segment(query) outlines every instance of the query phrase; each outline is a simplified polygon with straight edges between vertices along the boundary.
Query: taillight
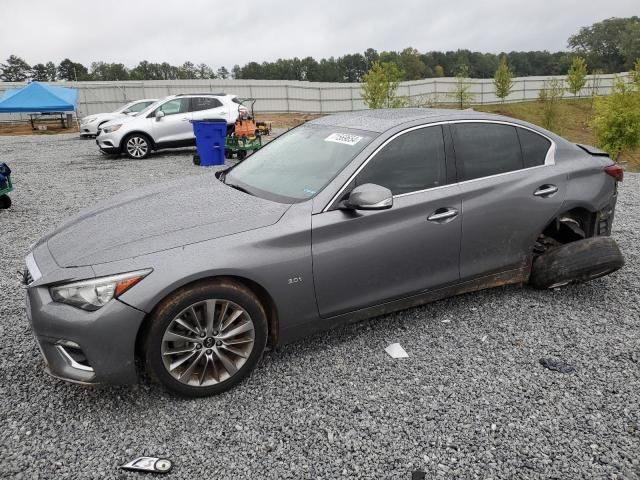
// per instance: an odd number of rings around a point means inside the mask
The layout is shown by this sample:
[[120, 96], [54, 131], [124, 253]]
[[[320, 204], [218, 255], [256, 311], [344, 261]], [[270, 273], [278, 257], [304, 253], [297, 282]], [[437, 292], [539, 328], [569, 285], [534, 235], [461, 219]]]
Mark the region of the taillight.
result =
[[614, 164], [609, 166], [608, 166], [604, 169], [607, 174], [613, 177], [614, 177], [617, 182], [622, 182], [624, 177], [624, 172], [623, 168], [619, 165], [618, 164]]

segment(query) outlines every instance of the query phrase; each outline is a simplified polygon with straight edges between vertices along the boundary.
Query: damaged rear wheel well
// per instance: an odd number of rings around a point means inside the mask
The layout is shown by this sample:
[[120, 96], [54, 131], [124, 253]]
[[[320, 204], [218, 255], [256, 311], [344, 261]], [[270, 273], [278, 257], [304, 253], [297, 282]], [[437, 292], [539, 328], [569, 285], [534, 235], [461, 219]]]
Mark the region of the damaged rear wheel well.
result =
[[537, 238], [534, 248], [534, 255], [539, 255], [555, 247], [594, 236], [595, 232], [595, 226], [597, 214], [581, 207], [578, 207], [567, 211], [555, 217], [545, 228]]

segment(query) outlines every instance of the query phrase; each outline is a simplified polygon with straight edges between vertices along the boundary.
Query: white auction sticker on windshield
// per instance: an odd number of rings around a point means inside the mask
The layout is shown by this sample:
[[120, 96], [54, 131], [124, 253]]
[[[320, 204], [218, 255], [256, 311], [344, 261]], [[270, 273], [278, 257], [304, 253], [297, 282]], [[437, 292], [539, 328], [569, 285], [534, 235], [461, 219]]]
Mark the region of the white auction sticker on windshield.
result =
[[333, 133], [327, 137], [324, 141], [344, 144], [352, 146], [357, 144], [363, 137], [355, 135], [343, 133]]

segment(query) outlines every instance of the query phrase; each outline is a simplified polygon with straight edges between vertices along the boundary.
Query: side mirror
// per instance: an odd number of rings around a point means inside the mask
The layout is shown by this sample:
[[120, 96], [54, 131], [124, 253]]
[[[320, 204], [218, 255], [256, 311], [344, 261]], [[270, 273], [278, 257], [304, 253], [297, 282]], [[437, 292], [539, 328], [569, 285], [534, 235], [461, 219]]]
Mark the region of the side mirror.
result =
[[160, 110], [158, 110], [157, 112], [156, 110], [155, 116], [156, 120], [159, 120], [165, 116], [164, 112]]
[[344, 202], [344, 207], [348, 209], [359, 210], [379, 210], [388, 209], [393, 206], [393, 196], [391, 191], [387, 188], [379, 185], [369, 183], [358, 186], [351, 191], [348, 197]]

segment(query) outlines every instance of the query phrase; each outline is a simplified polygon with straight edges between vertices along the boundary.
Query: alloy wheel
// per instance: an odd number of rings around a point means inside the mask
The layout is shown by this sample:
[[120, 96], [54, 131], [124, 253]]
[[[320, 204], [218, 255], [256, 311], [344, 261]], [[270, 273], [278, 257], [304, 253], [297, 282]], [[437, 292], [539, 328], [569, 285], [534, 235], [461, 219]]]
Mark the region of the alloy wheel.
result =
[[253, 350], [255, 338], [254, 324], [248, 313], [240, 306], [228, 300], [212, 299], [195, 303], [184, 310], [170, 322], [163, 336], [161, 346], [162, 361], [168, 373], [175, 379], [184, 384], [197, 387], [211, 386], [225, 381], [234, 376], [245, 363]]
[[148, 142], [143, 138], [138, 136], [134, 136], [129, 138], [126, 144], [127, 153], [134, 158], [142, 158], [146, 156], [148, 152], [149, 148]]

